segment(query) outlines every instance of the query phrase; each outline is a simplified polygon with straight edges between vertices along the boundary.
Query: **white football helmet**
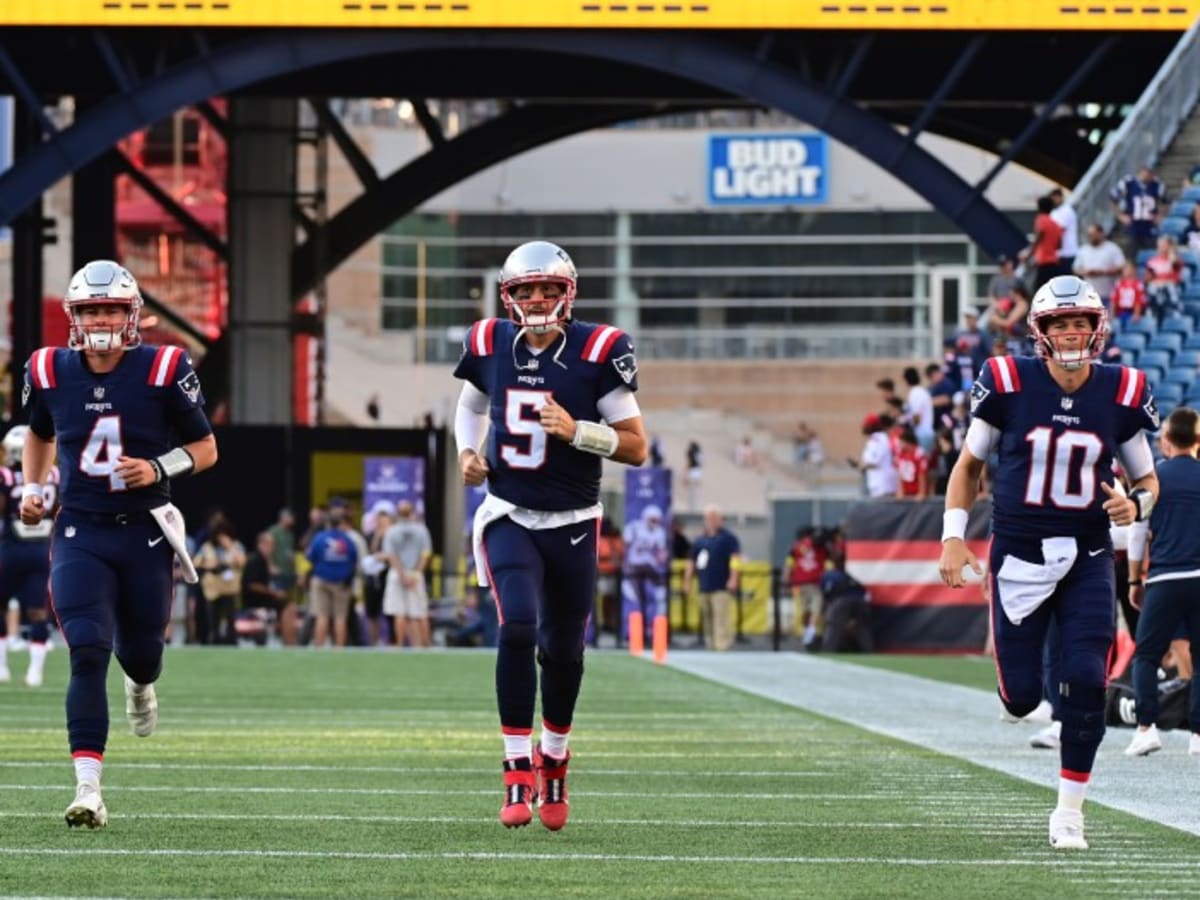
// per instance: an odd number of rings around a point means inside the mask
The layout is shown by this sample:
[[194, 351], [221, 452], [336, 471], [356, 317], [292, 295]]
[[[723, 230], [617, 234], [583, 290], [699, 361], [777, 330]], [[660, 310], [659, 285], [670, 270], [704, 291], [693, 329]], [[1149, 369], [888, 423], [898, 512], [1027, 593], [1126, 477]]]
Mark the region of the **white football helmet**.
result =
[[29, 428], [25, 425], [15, 425], [5, 435], [2, 441], [5, 465], [12, 466], [21, 464], [24, 445]]
[[[138, 324], [142, 300], [136, 280], [128, 270], [113, 261], [97, 260], [88, 263], [72, 276], [63, 304], [70, 326], [69, 348], [105, 352], [119, 347], [132, 348], [141, 342]], [[84, 327], [79, 314], [83, 306], [96, 305], [123, 305], [127, 307], [126, 321], [119, 327]]]
[[[1106, 309], [1096, 290], [1090, 283], [1072, 275], [1064, 275], [1052, 278], [1038, 290], [1031, 301], [1028, 322], [1038, 356], [1052, 360], [1066, 369], [1079, 369], [1086, 363], [1099, 357], [1103, 350], [1108, 332], [1108, 318]], [[1093, 333], [1084, 336], [1078, 349], [1061, 350], [1046, 332], [1046, 327], [1051, 320], [1059, 316], [1080, 316], [1089, 317], [1093, 323]], [[1072, 333], [1063, 332], [1056, 335], [1058, 341]]]
[[[571, 318], [573, 304], [576, 296], [577, 270], [568, 254], [555, 244], [543, 241], [535, 241], [519, 245], [506, 259], [500, 274], [500, 295], [510, 316], [521, 326], [534, 333], [542, 334], [561, 327]], [[547, 282], [559, 284], [563, 295], [550, 313], [531, 313], [525, 307], [530, 301], [515, 300], [514, 292], [520, 285]]]

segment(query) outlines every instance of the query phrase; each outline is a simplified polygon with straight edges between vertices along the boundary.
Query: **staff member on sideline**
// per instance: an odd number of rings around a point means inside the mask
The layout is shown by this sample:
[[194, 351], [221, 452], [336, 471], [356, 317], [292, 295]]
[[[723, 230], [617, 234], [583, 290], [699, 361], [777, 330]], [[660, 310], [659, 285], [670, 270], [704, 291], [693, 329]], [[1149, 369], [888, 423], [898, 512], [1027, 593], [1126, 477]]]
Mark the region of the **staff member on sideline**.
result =
[[[1144, 756], [1163, 748], [1155, 723], [1158, 715], [1157, 672], [1159, 664], [1181, 622], [1186, 624], [1194, 660], [1200, 652], [1200, 545], [1195, 538], [1200, 529], [1200, 462], [1197, 458], [1200, 416], [1195, 409], [1180, 406], [1169, 415], [1159, 444], [1166, 459], [1158, 466], [1160, 497], [1148, 521], [1153, 550], [1148, 577], [1144, 577], [1143, 560], [1148, 536], [1142, 523], [1137, 523], [1130, 538], [1129, 557], [1130, 602], [1142, 611], [1137, 626], [1133, 674], [1138, 729], [1125, 753], [1130, 756]], [[1193, 683], [1190, 700], [1189, 720], [1191, 731], [1188, 754], [1200, 756], [1200, 692]]]

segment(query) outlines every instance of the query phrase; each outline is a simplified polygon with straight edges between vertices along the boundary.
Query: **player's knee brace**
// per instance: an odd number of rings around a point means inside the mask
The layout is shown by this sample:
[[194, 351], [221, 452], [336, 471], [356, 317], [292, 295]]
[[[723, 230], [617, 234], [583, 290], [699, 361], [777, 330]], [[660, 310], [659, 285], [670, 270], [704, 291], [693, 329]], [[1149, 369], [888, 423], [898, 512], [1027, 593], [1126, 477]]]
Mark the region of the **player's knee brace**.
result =
[[516, 648], [532, 648], [536, 644], [537, 634], [536, 625], [532, 623], [514, 622], [505, 622], [499, 626], [499, 643], [506, 646]]
[[72, 677], [83, 677], [99, 675], [102, 679], [107, 671], [110, 655], [110, 651], [94, 645], [86, 645], [82, 646], [70, 646], [70, 662]]
[[1059, 689], [1060, 697], [1058, 712], [1062, 726], [1062, 738], [1063, 742], [1082, 743], [1100, 743], [1105, 733], [1105, 690], [1102, 686], [1073, 683], [1062, 683]]
[[37, 621], [30, 622], [30, 639], [32, 643], [45, 643], [49, 636], [49, 627], [47, 621], [43, 620]]
[[1002, 703], [1009, 714], [1017, 718], [1021, 718], [1032, 712], [1037, 708], [1041, 701], [1041, 694], [1022, 697], [1011, 696], [1006, 699], [1002, 694], [1000, 697]]

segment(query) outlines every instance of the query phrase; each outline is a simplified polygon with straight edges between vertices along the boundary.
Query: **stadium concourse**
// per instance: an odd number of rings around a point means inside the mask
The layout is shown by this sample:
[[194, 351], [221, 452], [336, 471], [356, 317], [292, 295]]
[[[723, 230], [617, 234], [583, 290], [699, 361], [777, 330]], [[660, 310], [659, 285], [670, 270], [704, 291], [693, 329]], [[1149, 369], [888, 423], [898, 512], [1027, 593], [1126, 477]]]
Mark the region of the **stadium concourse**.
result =
[[[979, 765], [1050, 789], [1057, 774], [1057, 755], [1029, 748], [1030, 726], [1001, 721], [1002, 707], [995, 693], [892, 671], [879, 670], [814, 655], [768, 655], [745, 652], [717, 654], [678, 650], [670, 655], [668, 665], [706, 679]], [[1155, 766], [1123, 754], [1130, 730], [1109, 728], [1098, 756], [1097, 774], [1088, 800], [1200, 836], [1200, 806], [1179, 802], [1179, 786], [1190, 781], [1196, 760], [1187, 756], [1187, 730], [1165, 733], [1164, 748]], [[982, 655], [976, 661], [990, 672], [994, 663]]]

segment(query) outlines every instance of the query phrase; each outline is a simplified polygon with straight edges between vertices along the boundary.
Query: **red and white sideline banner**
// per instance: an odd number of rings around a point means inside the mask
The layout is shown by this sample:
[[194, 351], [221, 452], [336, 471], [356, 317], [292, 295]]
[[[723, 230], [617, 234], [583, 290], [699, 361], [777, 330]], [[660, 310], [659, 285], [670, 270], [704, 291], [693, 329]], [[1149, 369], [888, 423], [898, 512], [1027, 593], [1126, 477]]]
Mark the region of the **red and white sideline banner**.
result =
[[[922, 502], [878, 500], [861, 503], [851, 509], [846, 524], [847, 572], [870, 589], [873, 627], [878, 648], [891, 651], [968, 652], [982, 650], [986, 638], [987, 612], [982, 593], [981, 579], [968, 570], [968, 586], [954, 590], [943, 585], [938, 571], [944, 501], [939, 499]], [[982, 564], [986, 562], [991, 510], [990, 501], [980, 501], [972, 511], [967, 528], [967, 542]]]

